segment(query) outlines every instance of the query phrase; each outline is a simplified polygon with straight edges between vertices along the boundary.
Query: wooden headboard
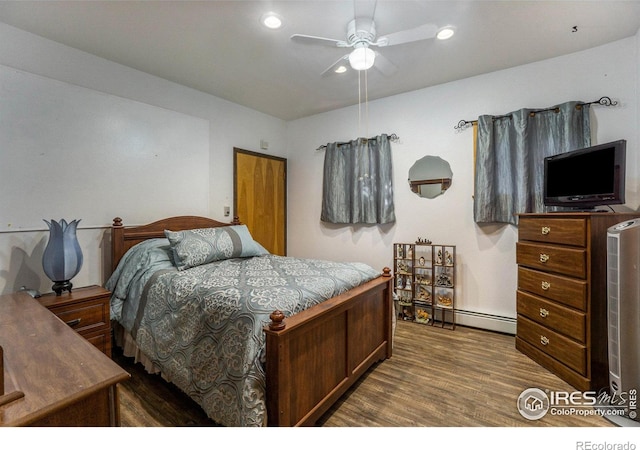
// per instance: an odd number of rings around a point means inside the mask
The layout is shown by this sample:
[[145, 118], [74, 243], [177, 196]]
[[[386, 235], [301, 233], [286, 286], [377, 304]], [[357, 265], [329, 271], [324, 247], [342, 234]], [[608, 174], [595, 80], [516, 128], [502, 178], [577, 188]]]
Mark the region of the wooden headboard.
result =
[[125, 227], [120, 216], [113, 219], [111, 238], [111, 268], [113, 273], [121, 259], [128, 250], [135, 245], [147, 239], [160, 238], [165, 238], [164, 230], [178, 231], [201, 228], [207, 228], [220, 227], [241, 224], [236, 216], [231, 223], [224, 223], [209, 218], [196, 216], [177, 216], [159, 220], [145, 225]]

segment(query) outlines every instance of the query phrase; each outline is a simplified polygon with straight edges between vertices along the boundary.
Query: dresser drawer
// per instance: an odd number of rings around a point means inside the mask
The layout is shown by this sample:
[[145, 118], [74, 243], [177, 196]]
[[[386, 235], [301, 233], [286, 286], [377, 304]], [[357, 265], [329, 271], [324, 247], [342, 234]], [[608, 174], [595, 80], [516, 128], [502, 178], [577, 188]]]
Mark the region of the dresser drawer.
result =
[[584, 247], [586, 246], [587, 226], [587, 221], [583, 218], [532, 218], [520, 216], [518, 226], [519, 240], [524, 240]]
[[587, 282], [583, 280], [561, 276], [522, 267], [518, 267], [518, 289], [522, 291], [526, 291], [586, 312], [587, 300]]
[[563, 306], [557, 303], [549, 301], [526, 292], [517, 291], [517, 312], [522, 315], [538, 323], [556, 331], [581, 343], [586, 343], [586, 314]]
[[517, 320], [517, 333], [519, 337], [538, 349], [581, 374], [586, 376], [586, 348], [585, 346], [559, 334], [519, 314]]
[[586, 249], [583, 249], [553, 245], [544, 245], [525, 242], [518, 242], [516, 246], [516, 259], [518, 264], [537, 269], [571, 276], [584, 279], [586, 278]]
[[76, 304], [69, 304], [56, 307], [48, 307], [52, 312], [76, 331], [82, 334], [100, 328], [109, 327], [109, 303], [102, 299], [94, 299]]

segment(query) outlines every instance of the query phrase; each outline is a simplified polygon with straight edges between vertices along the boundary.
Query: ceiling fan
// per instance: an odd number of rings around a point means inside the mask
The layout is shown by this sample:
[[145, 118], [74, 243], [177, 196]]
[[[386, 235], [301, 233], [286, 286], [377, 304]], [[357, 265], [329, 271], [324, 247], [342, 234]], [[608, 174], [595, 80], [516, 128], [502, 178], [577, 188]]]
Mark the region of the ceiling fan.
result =
[[384, 74], [390, 76], [396, 69], [395, 65], [378, 52], [374, 51], [371, 47], [388, 47], [423, 40], [435, 38], [440, 29], [434, 24], [429, 23], [413, 28], [377, 37], [375, 23], [372, 18], [355, 18], [348, 23], [346, 40], [342, 40], [301, 34], [292, 34], [291, 39], [298, 42], [306, 42], [334, 46], [340, 48], [352, 48], [350, 52], [344, 55], [325, 70], [322, 75], [329, 73], [344, 65], [344, 61], [348, 60], [353, 70], [367, 70], [374, 66]]

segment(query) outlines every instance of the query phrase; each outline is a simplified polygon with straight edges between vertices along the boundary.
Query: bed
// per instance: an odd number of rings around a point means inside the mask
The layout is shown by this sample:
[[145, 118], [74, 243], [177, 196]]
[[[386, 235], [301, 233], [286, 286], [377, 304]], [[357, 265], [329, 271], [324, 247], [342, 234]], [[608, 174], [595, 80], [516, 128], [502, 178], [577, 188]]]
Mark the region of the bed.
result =
[[[392, 356], [392, 279], [388, 267], [380, 273], [363, 264], [291, 258], [268, 254], [259, 244], [251, 245], [239, 221], [224, 223], [198, 216], [177, 216], [138, 226], [124, 226], [121, 218], [115, 218], [111, 230], [111, 275], [106, 285], [113, 293], [111, 306], [116, 344], [123, 347], [126, 356], [136, 356], [149, 371], [157, 372], [192, 397], [215, 422], [227, 426], [312, 426], [374, 363]], [[186, 238], [205, 231], [228, 237], [227, 241], [242, 242], [227, 258], [189, 260], [195, 253]], [[245, 295], [239, 285], [248, 287], [252, 300], [240, 309], [237, 305]]]

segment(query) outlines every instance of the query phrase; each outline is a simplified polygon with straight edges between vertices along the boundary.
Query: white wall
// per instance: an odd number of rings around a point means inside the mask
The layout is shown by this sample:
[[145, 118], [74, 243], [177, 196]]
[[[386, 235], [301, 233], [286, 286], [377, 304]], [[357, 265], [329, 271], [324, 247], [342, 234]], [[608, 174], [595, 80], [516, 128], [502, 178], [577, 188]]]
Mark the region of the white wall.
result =
[[[289, 173], [289, 253], [294, 256], [352, 260], [360, 260], [381, 269], [392, 264], [392, 243], [397, 242], [414, 242], [419, 236], [437, 243], [456, 245], [458, 261], [456, 307], [465, 310], [514, 318], [516, 282], [515, 246], [517, 229], [511, 226], [478, 226], [473, 222], [472, 204], [473, 184], [472, 129], [458, 132], [453, 129], [460, 119], [472, 120], [483, 114], [503, 114], [523, 107], [542, 108], [571, 100], [592, 101], [606, 95], [619, 102], [617, 108], [593, 107], [594, 144], [620, 139], [628, 140], [627, 204], [635, 210], [640, 202], [638, 165], [638, 39], [634, 37], [586, 51], [537, 63], [441, 85], [369, 103], [369, 136], [384, 133], [396, 133], [402, 141], [392, 145], [394, 172], [395, 203], [397, 222], [392, 226], [332, 226], [320, 222], [323, 152], [314, 150], [323, 143], [354, 139], [358, 130], [356, 106], [288, 123]], [[448, 161], [453, 171], [453, 185], [444, 195], [431, 200], [418, 197], [409, 190], [407, 179], [408, 170], [415, 161], [426, 155], [437, 155]]]
[[[0, 23], [0, 65], [81, 87], [207, 120], [209, 126], [208, 149], [210, 166], [201, 168], [209, 181], [208, 204], [205, 211], [211, 217], [224, 221], [223, 210], [225, 205], [233, 206], [233, 147], [285, 157], [286, 123], [281, 120], [192, 89], [125, 67]], [[40, 289], [45, 292], [50, 291], [51, 284], [42, 271], [41, 259], [48, 233], [43, 222], [42, 229], [32, 231], [0, 232], [0, 293], [12, 292], [23, 285]], [[95, 228], [81, 228], [78, 234], [85, 260], [82, 270], [73, 281], [76, 286], [104, 283], [108, 265], [105, 256], [109, 251], [105, 228], [111, 223], [104, 223]], [[8, 158], [21, 158], [21, 148], [0, 149], [0, 164], [5, 164]], [[269, 141], [269, 150], [260, 150], [260, 140]], [[0, 211], [0, 220], [12, 215], [12, 211]], [[107, 217], [112, 218], [123, 213], [116, 210], [108, 212]], [[53, 166], [51, 171], [65, 173], [66, 168]], [[96, 198], [93, 207], [100, 208], [100, 199]], [[175, 181], [189, 185], [189, 178]], [[87, 143], [87, 152], [92, 150], [92, 141]], [[56, 120], [55, 111], [51, 111], [51, 121]], [[165, 215], [174, 215], [174, 211], [167, 210]], [[140, 199], [140, 207], [144, 210], [144, 200]], [[87, 189], [82, 184], [78, 189]], [[158, 217], [148, 217], [152, 221]]]

